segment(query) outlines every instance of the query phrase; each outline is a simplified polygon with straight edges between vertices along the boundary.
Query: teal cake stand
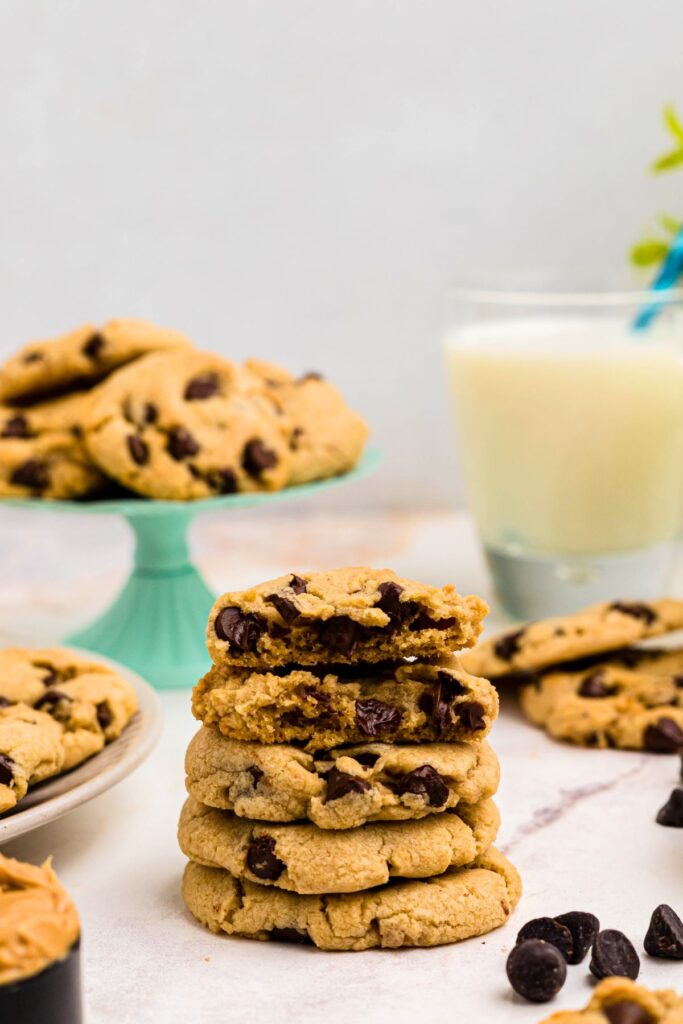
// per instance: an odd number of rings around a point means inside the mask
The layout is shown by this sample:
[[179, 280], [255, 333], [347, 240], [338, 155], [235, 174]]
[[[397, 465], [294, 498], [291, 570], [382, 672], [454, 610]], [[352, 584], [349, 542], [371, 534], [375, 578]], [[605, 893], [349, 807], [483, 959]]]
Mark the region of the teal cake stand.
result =
[[209, 666], [205, 637], [208, 614], [215, 596], [189, 558], [188, 532], [191, 522], [201, 513], [273, 505], [284, 501], [310, 497], [337, 486], [362, 479], [374, 470], [381, 460], [377, 450], [369, 450], [355, 469], [345, 475], [276, 492], [222, 496], [190, 502], [160, 501], [132, 498], [84, 501], [3, 500], [2, 505], [44, 512], [91, 513], [122, 516], [127, 522], [135, 535], [134, 567], [128, 581], [107, 611], [83, 629], [63, 638], [66, 643], [101, 654], [130, 667], [160, 689], [178, 688], [193, 685]]

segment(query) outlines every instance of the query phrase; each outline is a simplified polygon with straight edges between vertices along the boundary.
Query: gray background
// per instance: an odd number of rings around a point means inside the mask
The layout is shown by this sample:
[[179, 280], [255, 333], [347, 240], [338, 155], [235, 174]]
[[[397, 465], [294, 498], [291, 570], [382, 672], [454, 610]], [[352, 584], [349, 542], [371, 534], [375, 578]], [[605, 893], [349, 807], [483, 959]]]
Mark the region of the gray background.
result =
[[439, 343], [445, 283], [450, 279], [494, 281], [511, 268], [547, 267], [563, 284], [628, 274], [626, 248], [664, 205], [676, 209], [677, 179], [653, 181], [643, 169], [667, 145], [658, 114], [664, 99], [683, 99], [683, 5], [677, 0], [526, 0], [466, 3], [461, 0], [194, 0], [58, 0], [3, 0], [0, 9], [0, 244], [1, 351], [10, 351], [18, 342], [114, 315], [140, 315], [185, 329], [202, 345], [239, 357], [251, 352], [328, 373], [371, 421], [388, 463], [371, 485], [349, 490], [346, 502], [429, 507], [460, 497]]

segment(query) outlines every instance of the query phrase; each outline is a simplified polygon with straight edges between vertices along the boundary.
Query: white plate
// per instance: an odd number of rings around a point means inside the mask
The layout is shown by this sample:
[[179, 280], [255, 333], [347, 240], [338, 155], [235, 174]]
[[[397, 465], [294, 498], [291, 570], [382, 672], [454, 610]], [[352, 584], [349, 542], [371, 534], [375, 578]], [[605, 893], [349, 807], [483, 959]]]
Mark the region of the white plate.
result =
[[135, 689], [140, 707], [120, 737], [106, 746], [101, 752], [67, 773], [48, 780], [32, 788], [13, 810], [0, 817], [0, 845], [56, 819], [109, 789], [133, 771], [151, 752], [161, 732], [162, 714], [158, 696], [148, 683], [129, 669], [104, 658], [99, 658], [116, 669]]

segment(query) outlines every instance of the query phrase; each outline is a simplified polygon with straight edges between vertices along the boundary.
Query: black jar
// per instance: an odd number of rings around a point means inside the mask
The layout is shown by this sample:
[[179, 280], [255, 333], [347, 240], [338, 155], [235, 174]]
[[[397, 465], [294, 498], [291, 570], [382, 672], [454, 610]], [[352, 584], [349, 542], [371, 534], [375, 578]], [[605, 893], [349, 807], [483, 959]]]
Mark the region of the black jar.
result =
[[79, 938], [65, 957], [51, 964], [39, 973], [6, 985], [0, 985], [0, 1023], [5, 1024], [83, 1024], [83, 1014], [81, 984], [80, 943]]

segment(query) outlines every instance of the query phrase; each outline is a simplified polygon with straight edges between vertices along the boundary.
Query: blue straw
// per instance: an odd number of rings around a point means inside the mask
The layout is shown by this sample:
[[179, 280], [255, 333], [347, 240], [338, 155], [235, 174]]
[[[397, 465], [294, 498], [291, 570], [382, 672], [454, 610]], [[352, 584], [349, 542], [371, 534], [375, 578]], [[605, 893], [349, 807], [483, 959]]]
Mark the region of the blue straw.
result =
[[657, 293], [667, 292], [674, 288], [683, 273], [683, 227], [675, 237], [658, 274], [649, 289], [653, 296], [653, 301], [644, 306], [637, 314], [632, 328], [636, 331], [645, 331], [666, 305], [666, 297], [656, 298]]

